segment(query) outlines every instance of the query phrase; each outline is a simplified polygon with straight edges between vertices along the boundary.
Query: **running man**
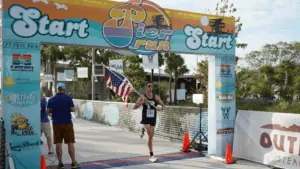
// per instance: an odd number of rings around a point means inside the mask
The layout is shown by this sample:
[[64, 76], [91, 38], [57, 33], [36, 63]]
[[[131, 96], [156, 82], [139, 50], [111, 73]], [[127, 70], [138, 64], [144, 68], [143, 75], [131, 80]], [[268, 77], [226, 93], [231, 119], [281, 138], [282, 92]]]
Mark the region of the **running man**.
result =
[[54, 152], [52, 152], [52, 140], [51, 136], [52, 138], [51, 127], [50, 122], [48, 116], [46, 112], [46, 108], [47, 102], [46, 98], [43, 96], [41, 96], [41, 112], [40, 110], [41, 116], [41, 137], [43, 133], [44, 133], [44, 134], [47, 139], [48, 150], [48, 152], [49, 150], [48, 155], [54, 155]]
[[144, 97], [140, 97], [137, 101], [134, 107], [134, 109], [138, 109], [139, 107], [143, 105], [142, 113], [142, 117], [141, 124], [143, 125], [141, 139], [144, 135], [145, 130], [146, 130], [148, 137], [148, 146], [150, 154], [150, 158], [149, 160], [153, 162], [157, 161], [157, 158], [154, 157], [153, 148], [153, 140], [156, 122], [157, 116], [157, 112], [156, 108], [158, 108], [158, 110], [162, 110], [162, 108], [164, 104], [160, 97], [152, 93], [153, 84], [148, 82], [147, 86], [146, 93]]
[[57, 91], [58, 93], [48, 101], [47, 110], [47, 112], [51, 114], [52, 115], [52, 119], [54, 136], [54, 144], [56, 144], [56, 150], [59, 162], [58, 167], [58, 169], [60, 169], [64, 168], [64, 165], [62, 159], [62, 142], [64, 139], [64, 143], [68, 145], [68, 152], [70, 156], [72, 161], [71, 168], [76, 168], [80, 167], [80, 164], [76, 162], [75, 155], [75, 146], [74, 148], [75, 138], [73, 126], [71, 112], [75, 112], [75, 107], [73, 101], [71, 97], [65, 94], [65, 88], [66, 88], [64, 83], [58, 83], [57, 86]]

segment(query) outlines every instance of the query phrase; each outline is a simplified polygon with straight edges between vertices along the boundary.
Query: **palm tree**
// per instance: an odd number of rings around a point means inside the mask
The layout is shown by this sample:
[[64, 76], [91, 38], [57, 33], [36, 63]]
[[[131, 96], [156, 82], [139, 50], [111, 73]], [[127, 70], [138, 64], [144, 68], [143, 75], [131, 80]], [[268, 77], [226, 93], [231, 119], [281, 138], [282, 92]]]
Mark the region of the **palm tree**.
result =
[[[55, 66], [58, 61], [61, 60], [65, 61], [66, 59], [65, 55], [63, 53], [59, 48], [58, 46], [54, 45], [42, 45], [41, 48], [41, 64], [46, 68], [47, 63], [49, 63], [50, 69], [53, 77], [54, 77], [56, 73], [55, 70]], [[52, 90], [53, 82], [50, 83], [50, 88], [48, 89], [48, 93], [47, 95], [48, 97], [53, 95]], [[44, 69], [44, 72], [46, 72], [46, 69]]]
[[166, 59], [166, 64], [165, 73], [166, 71], [168, 75], [169, 74], [170, 79], [169, 77], [170, 91], [169, 89], [170, 97], [170, 103], [172, 103], [171, 87], [172, 79], [173, 77], [174, 81], [173, 83], [174, 85], [174, 104], [178, 103], [177, 102], [177, 81], [180, 76], [186, 74], [184, 73], [188, 73], [189, 71], [184, 63], [184, 59], [181, 56], [174, 53], [170, 53], [165, 55]]
[[203, 103], [207, 104], [208, 100], [207, 101], [208, 91], [208, 60], [205, 60], [203, 61], [199, 63], [198, 62], [197, 73], [195, 74], [196, 80], [197, 78], [200, 82], [200, 85], [202, 89], [203, 89], [205, 93], [203, 94], [205, 95], [204, 98], [205, 102]]

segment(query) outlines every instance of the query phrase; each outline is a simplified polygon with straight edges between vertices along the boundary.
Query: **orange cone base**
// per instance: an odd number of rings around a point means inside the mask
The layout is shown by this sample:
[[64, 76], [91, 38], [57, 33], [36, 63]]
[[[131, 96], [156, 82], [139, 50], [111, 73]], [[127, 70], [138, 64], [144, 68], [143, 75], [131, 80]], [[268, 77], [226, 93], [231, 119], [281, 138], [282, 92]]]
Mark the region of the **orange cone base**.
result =
[[236, 162], [235, 161], [227, 162], [226, 161], [223, 163], [228, 164], [235, 164]]
[[185, 152], [192, 152], [190, 151], [192, 150], [188, 149], [183, 150], [182, 147], [180, 151]]

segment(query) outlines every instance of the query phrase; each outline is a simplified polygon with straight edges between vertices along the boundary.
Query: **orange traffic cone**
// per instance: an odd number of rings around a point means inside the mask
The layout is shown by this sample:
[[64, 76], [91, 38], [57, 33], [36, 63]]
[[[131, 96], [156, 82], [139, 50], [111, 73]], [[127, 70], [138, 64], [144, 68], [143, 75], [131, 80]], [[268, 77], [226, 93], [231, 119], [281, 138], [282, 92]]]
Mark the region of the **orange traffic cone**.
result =
[[189, 152], [189, 148], [190, 144], [189, 135], [187, 131], [184, 136], [184, 138], [182, 148], [181, 150], [184, 152]]
[[42, 169], [46, 169], [46, 162], [44, 157], [42, 154], [40, 162], [40, 168]]
[[235, 162], [234, 160], [233, 162], [231, 148], [230, 143], [227, 143], [227, 147], [225, 157], [225, 163], [228, 164], [234, 164]]

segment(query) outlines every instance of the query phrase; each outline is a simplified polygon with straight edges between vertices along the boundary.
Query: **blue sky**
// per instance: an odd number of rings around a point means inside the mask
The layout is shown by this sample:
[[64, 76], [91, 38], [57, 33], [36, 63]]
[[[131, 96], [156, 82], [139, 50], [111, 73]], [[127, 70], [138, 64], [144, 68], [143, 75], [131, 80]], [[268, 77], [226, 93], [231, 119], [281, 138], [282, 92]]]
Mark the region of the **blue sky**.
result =
[[[300, 0], [228, 0], [234, 2], [238, 11], [237, 16], [240, 16], [243, 24], [242, 30], [240, 33], [238, 41], [248, 43], [248, 49], [237, 49], [236, 56], [243, 57], [252, 50], [259, 50], [265, 43], [276, 43], [280, 41], [300, 41]], [[207, 13], [207, 9], [215, 8], [217, 0], [178, 0], [174, 1], [168, 0], [151, 0], [164, 8], [183, 10], [201, 13]], [[191, 72], [192, 73], [196, 67], [196, 55], [183, 55], [186, 63]], [[247, 65], [242, 59], [238, 66], [243, 66]], [[199, 56], [199, 60], [205, 59], [205, 56]]]

